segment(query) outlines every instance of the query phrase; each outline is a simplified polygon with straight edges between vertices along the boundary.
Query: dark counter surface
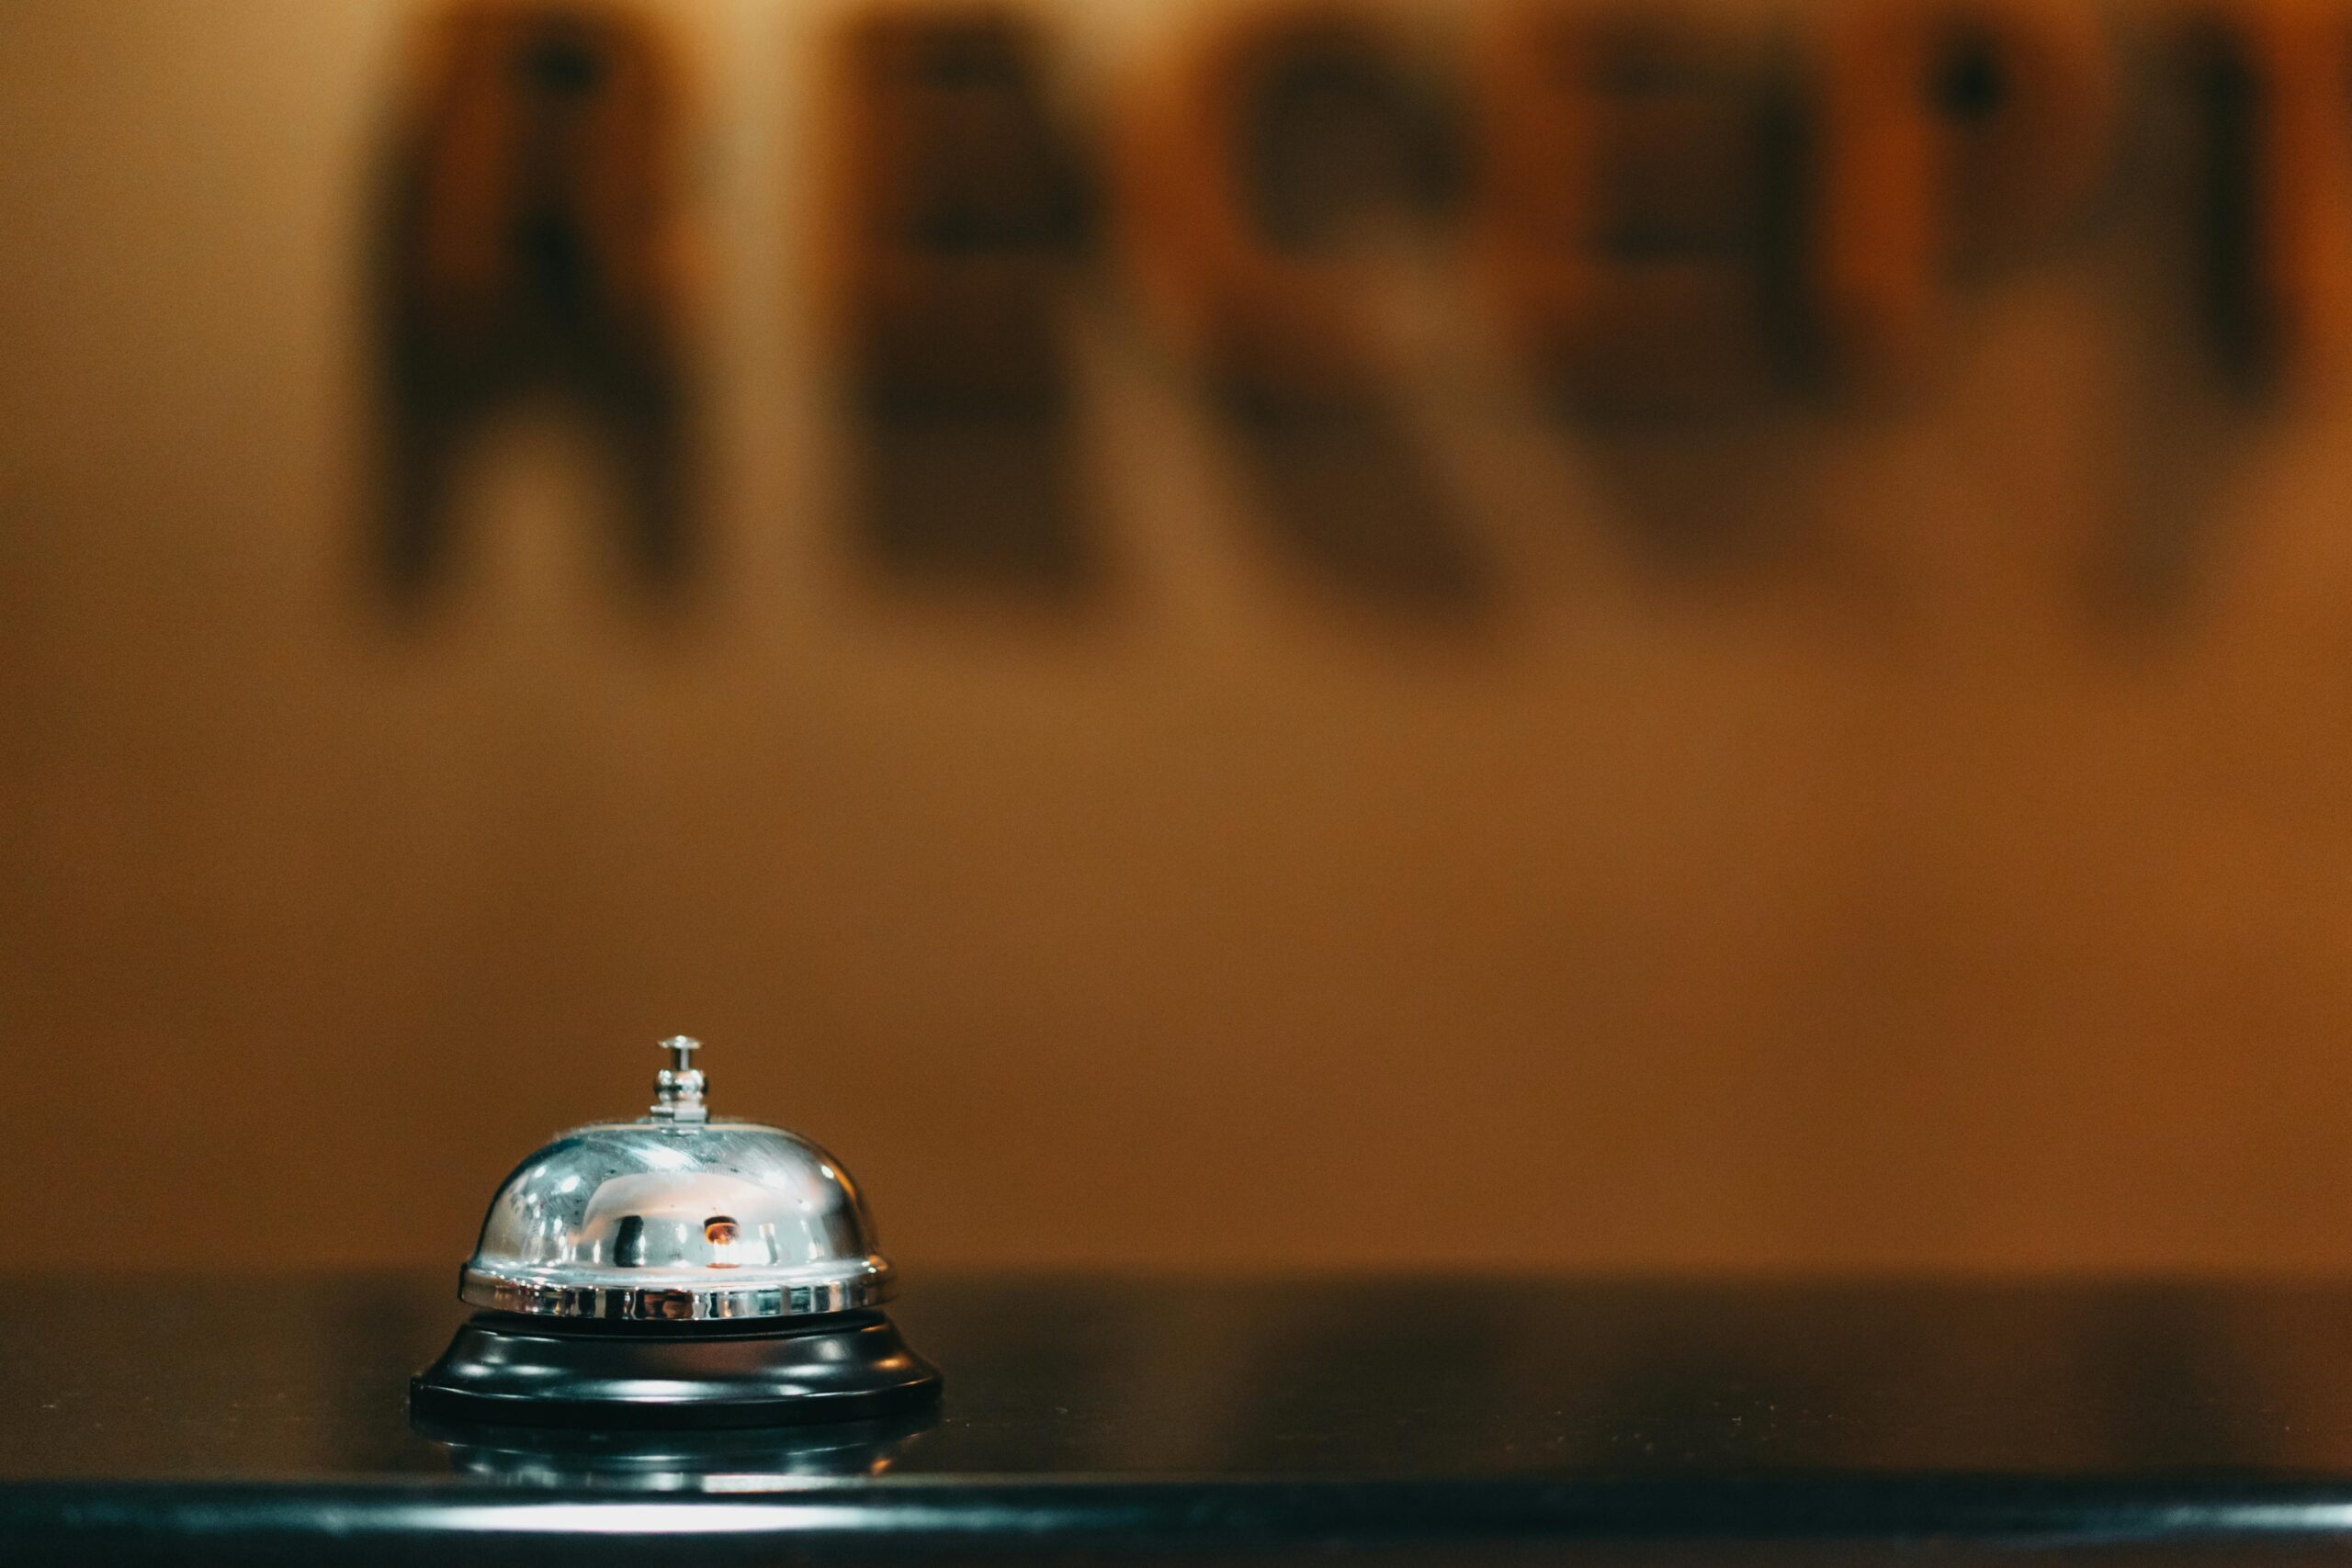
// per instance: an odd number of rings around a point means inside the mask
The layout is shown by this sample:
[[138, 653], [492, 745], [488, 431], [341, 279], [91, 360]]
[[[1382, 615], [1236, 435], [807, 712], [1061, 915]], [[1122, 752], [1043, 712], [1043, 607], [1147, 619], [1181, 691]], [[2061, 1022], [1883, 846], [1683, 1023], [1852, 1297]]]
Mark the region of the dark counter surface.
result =
[[1521, 1551], [1577, 1543], [1822, 1551], [1901, 1541], [1937, 1549], [2278, 1544], [2352, 1554], [2352, 1286], [1715, 1284], [1498, 1280], [1466, 1285], [1374, 1279], [1279, 1282], [916, 1276], [893, 1314], [947, 1377], [946, 1402], [930, 1422], [713, 1438], [592, 1438], [413, 1430], [404, 1407], [406, 1377], [437, 1353], [464, 1314], [444, 1276], [0, 1284], [0, 1547], [98, 1556], [142, 1550], [512, 1560], [559, 1542], [571, 1562], [691, 1544], [694, 1561], [950, 1551], [972, 1555]]

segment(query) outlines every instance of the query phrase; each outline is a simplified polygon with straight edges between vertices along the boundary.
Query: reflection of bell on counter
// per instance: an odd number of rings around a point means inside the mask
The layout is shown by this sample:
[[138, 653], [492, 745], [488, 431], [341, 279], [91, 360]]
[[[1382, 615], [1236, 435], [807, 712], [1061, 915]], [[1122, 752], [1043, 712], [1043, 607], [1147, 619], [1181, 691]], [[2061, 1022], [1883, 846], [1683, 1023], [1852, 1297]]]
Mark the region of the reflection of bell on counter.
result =
[[645, 1118], [575, 1128], [531, 1156], [506, 1180], [491, 1203], [476, 1252], [461, 1272], [459, 1297], [481, 1309], [433, 1366], [411, 1381], [412, 1411], [426, 1419], [536, 1425], [752, 1426], [886, 1417], [936, 1398], [939, 1373], [910, 1350], [881, 1308], [895, 1280], [849, 1175], [822, 1149], [778, 1127], [707, 1117], [704, 1075], [688, 1065], [695, 1041], [665, 1041], [673, 1064], [657, 1076], [657, 1101]]
[[873, 1476], [885, 1472], [937, 1416], [928, 1412], [878, 1421], [844, 1421], [765, 1430], [659, 1431], [420, 1424], [425, 1435], [447, 1444], [457, 1474], [503, 1486], [557, 1489], [588, 1486], [607, 1490], [742, 1494], [784, 1488], [811, 1478]]

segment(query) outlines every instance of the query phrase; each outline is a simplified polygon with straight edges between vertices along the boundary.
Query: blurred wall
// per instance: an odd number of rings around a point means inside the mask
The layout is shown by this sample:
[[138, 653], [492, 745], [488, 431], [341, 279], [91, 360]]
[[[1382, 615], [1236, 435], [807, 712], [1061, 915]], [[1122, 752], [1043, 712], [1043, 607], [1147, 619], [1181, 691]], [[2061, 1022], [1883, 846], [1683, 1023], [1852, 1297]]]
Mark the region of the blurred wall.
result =
[[[1444, 614], [1403, 609], [1300, 564], [1221, 433], [1107, 286], [1071, 296], [1079, 400], [1070, 472], [1100, 572], [1047, 597], [895, 581], [847, 530], [842, 417], [816, 355], [808, 39], [837, 6], [666, 3], [697, 85], [694, 183], [711, 271], [707, 560], [674, 603], [617, 589], [599, 448], [555, 418], [516, 418], [463, 477], [458, 570], [427, 611], [390, 606], [367, 568], [368, 331], [361, 299], [376, 168], [413, 6], [270, 0], [14, 0], [0, 11], [0, 1024], [12, 1057], [0, 1203], [80, 1259], [455, 1261], [506, 1166], [555, 1127], [639, 1103], [663, 1032], [701, 1034], [718, 1106], [809, 1130], [861, 1173], [901, 1262], [1715, 1268], [2352, 1265], [2340, 1194], [2352, 1180], [2352, 409], [2331, 395], [2262, 403], [2232, 392], [2204, 355], [2162, 110], [2118, 193], [2077, 235], [1972, 287], [1932, 383], [1894, 400], [1780, 400], [1697, 426], [1560, 421], [1449, 321], [1430, 373], [1404, 389], [1402, 435], [1486, 586]], [[1069, 6], [1072, 100], [1097, 117], [1174, 6]]]

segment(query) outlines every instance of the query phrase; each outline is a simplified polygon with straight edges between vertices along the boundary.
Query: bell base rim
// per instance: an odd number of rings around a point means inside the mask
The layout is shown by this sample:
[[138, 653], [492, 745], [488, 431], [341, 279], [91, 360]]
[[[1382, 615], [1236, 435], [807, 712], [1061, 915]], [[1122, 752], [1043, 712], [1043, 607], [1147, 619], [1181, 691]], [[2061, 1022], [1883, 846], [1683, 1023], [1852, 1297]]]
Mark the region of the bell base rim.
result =
[[531, 1273], [517, 1273], [473, 1261], [460, 1270], [458, 1296], [468, 1304], [503, 1314], [537, 1319], [632, 1323], [725, 1321], [778, 1323], [820, 1318], [885, 1305], [895, 1294], [896, 1281], [888, 1261], [870, 1254], [854, 1273], [823, 1279], [763, 1278], [747, 1270], [724, 1282], [563, 1281]]

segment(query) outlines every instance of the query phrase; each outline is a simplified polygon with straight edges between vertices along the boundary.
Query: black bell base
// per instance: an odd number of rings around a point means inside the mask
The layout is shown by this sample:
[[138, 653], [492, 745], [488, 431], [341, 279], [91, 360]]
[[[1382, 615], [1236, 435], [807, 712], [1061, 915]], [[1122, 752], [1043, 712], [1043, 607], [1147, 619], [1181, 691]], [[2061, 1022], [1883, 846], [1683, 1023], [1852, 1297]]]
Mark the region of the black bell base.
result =
[[908, 1348], [892, 1322], [880, 1311], [858, 1311], [790, 1321], [790, 1325], [564, 1322], [494, 1313], [480, 1313], [463, 1325], [438, 1361], [411, 1380], [411, 1414], [424, 1420], [525, 1426], [622, 1428], [757, 1427], [885, 1418], [922, 1409], [938, 1399], [940, 1373]]

